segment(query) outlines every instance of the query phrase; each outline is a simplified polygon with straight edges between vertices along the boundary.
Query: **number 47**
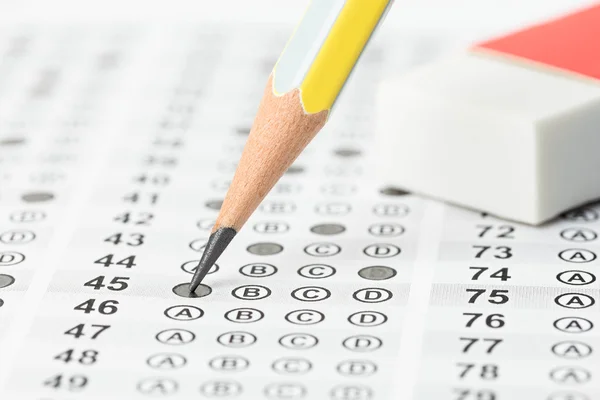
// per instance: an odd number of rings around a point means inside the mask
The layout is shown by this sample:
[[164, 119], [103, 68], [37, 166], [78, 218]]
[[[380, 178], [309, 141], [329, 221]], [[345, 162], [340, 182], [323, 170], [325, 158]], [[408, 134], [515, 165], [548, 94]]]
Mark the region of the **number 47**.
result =
[[65, 335], [70, 335], [77, 339], [83, 336], [90, 336], [90, 339], [95, 340], [98, 336], [111, 327], [110, 325], [95, 325], [97, 324], [87, 325], [82, 323], [64, 332]]

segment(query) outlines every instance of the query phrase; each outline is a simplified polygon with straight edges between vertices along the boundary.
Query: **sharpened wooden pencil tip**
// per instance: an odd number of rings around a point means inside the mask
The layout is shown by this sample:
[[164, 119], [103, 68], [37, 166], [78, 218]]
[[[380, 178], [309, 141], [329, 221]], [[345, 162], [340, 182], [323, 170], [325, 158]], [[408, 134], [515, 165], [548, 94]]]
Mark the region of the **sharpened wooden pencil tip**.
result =
[[324, 110], [315, 114], [307, 114], [302, 105], [300, 89], [295, 89], [281, 96], [276, 95], [273, 91], [273, 76], [270, 75], [255, 119], [234, 176], [222, 204], [216, 223], [216, 227], [230, 227], [239, 232], [252, 214], [277, 182], [298, 156], [326, 123], [330, 111]]
[[201, 259], [189, 286], [189, 291], [194, 292], [217, 260], [233, 239], [237, 233], [236, 229], [229, 227], [221, 227], [212, 233], [207, 243]]

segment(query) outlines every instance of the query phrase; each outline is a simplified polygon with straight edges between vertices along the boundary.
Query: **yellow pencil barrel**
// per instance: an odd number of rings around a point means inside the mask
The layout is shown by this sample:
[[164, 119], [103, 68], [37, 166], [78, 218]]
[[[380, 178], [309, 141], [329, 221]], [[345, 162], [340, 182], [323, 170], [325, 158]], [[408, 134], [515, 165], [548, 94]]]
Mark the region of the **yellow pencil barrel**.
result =
[[369, 40], [391, 4], [393, 0], [313, 0], [284, 50], [274, 70], [273, 90], [275, 94], [282, 95], [294, 89], [300, 89], [302, 103], [306, 113], [311, 114], [331, 109], [343, 87]]

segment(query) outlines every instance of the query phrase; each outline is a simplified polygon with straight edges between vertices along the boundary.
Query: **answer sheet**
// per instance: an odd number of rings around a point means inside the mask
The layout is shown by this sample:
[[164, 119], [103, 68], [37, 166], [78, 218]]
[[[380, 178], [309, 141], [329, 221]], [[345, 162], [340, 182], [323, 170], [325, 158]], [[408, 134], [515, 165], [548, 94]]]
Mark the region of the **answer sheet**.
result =
[[589, 206], [569, 213], [543, 228], [532, 228], [418, 197], [380, 181], [374, 168], [376, 90], [383, 77], [430, 60], [449, 46], [450, 39], [414, 34], [378, 38], [363, 56], [329, 123], [284, 176], [206, 278], [206, 297], [190, 298], [178, 287], [191, 279], [241, 153], [268, 76], [291, 31], [290, 25], [204, 25], [167, 28], [135, 26], [27, 26], [0, 30], [0, 399], [13, 400], [145, 399], [218, 399], [445, 400], [600, 400], [598, 245], [600, 206]]

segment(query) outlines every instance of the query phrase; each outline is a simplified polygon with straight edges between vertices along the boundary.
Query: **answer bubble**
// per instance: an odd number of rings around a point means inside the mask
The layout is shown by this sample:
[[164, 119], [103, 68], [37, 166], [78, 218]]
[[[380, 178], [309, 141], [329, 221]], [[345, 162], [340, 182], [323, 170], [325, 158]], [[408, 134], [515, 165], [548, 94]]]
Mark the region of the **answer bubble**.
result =
[[25, 138], [21, 137], [8, 137], [10, 138], [6, 138], [0, 139], [0, 146], [15, 146], [24, 144], [26, 142]]
[[554, 321], [553, 326], [557, 329], [563, 332], [568, 333], [582, 333], [590, 331], [593, 329], [594, 325], [590, 320], [580, 317], [564, 317]]
[[304, 374], [308, 372], [312, 369], [312, 364], [309, 360], [301, 358], [282, 358], [273, 362], [272, 369], [276, 372], [281, 374], [292, 375], [300, 375]]
[[567, 262], [576, 263], [587, 263], [595, 260], [597, 256], [591, 251], [584, 249], [568, 249], [560, 252], [558, 256], [561, 259]]
[[371, 225], [368, 229], [368, 231], [371, 235], [379, 237], [393, 237], [401, 235], [405, 232], [405, 228], [402, 225], [394, 223], [382, 223], [378, 224]]
[[588, 285], [596, 281], [595, 275], [589, 272], [580, 270], [571, 270], [567, 271], [564, 271], [558, 274], [556, 278], [560, 282], [568, 285], [579, 286]]
[[351, 164], [328, 164], [323, 169], [326, 176], [337, 177], [346, 177], [359, 176], [363, 174], [363, 170], [360, 166]]
[[198, 228], [198, 229], [206, 231], [212, 229], [216, 221], [213, 219], [203, 219], [197, 221], [196, 225]]
[[328, 257], [333, 256], [341, 252], [341, 247], [336, 244], [332, 243], [314, 243], [309, 245], [304, 248], [304, 252], [312, 256], [319, 257]]
[[387, 217], [403, 217], [409, 214], [409, 209], [407, 205], [401, 204], [379, 204], [373, 207], [373, 213], [378, 216]]
[[191, 250], [192, 250], [196, 252], [203, 252], [205, 248], [207, 243], [207, 239], [196, 239], [192, 241], [188, 245]]
[[271, 290], [265, 286], [257, 285], [243, 285], [232, 290], [231, 294], [236, 298], [242, 300], [258, 300], [263, 299], [271, 295]]
[[226, 312], [225, 317], [228, 321], [239, 323], [251, 323], [256, 322], [264, 318], [264, 313], [259, 310], [251, 308], [238, 308]]
[[273, 187], [272, 192], [274, 194], [291, 194], [300, 192], [302, 189], [301, 185], [286, 183], [278, 183]]
[[373, 244], [366, 247], [363, 251], [363, 253], [370, 257], [379, 258], [387, 258], [394, 257], [401, 253], [401, 249], [399, 247], [392, 244], [380, 243], [376, 243], [378, 244]]
[[330, 394], [331, 400], [369, 400], [373, 398], [373, 393], [371, 389], [365, 386], [338, 386], [333, 388]]
[[32, 174], [28, 177], [30, 181], [36, 183], [44, 183], [42, 184], [50, 183], [54, 183], [65, 179], [65, 174], [52, 172], [42, 172], [38, 173]]
[[168, 329], [158, 333], [155, 338], [161, 343], [169, 345], [182, 345], [190, 343], [195, 340], [196, 336], [193, 332], [187, 330], [181, 329]]
[[380, 288], [363, 288], [353, 293], [353, 298], [361, 302], [368, 303], [377, 303], [384, 302], [392, 298], [393, 296], [392, 292], [386, 289]]
[[234, 348], [242, 348], [247, 347], [252, 345], [257, 342], [257, 337], [251, 333], [240, 331], [234, 331], [221, 334], [217, 339], [217, 342], [224, 346]]
[[23, 231], [15, 230], [13, 231], [7, 231], [0, 234], [0, 242], [7, 244], [23, 244], [31, 242], [36, 239], [35, 233], [28, 231]]
[[598, 220], [600, 216], [597, 211], [591, 208], [580, 208], [578, 209], [572, 210], [562, 214], [562, 218], [567, 220], [581, 222], [590, 222]]
[[560, 306], [565, 308], [574, 309], [584, 309], [594, 305], [596, 300], [591, 296], [586, 294], [580, 293], [565, 293], [560, 295], [555, 298], [555, 303]]
[[265, 396], [269, 399], [275, 399], [288, 400], [301, 399], [306, 396], [306, 388], [300, 384], [294, 383], [274, 383], [265, 387], [264, 392]]
[[220, 210], [223, 203], [223, 200], [210, 200], [205, 203], [205, 206], [210, 209], [218, 211]]
[[276, 243], [263, 242], [265, 243], [256, 243], [251, 245], [247, 247], [247, 251], [254, 255], [264, 256], [277, 254], [283, 251], [283, 246]]
[[211, 183], [211, 187], [217, 191], [222, 192], [227, 192], [228, 189], [232, 181], [228, 180], [216, 180]]
[[557, 392], [550, 395], [547, 399], [548, 400], [591, 400], [588, 396], [583, 394], [570, 391], [566, 392]]
[[592, 241], [597, 239], [597, 233], [591, 229], [585, 228], [569, 228], [561, 231], [560, 235], [563, 239], [575, 242], [585, 242]]
[[237, 356], [219, 356], [210, 360], [209, 363], [210, 368], [214, 370], [231, 372], [234, 371], [240, 371], [244, 370], [248, 368], [250, 364], [249, 360], [243, 357]]
[[378, 349], [383, 345], [382, 340], [374, 336], [366, 335], [357, 335], [346, 338], [342, 343], [344, 347], [352, 351], [359, 352], [368, 352], [373, 351]]
[[233, 397], [237, 396], [242, 393], [242, 386], [238, 382], [230, 381], [211, 381], [206, 383], [201, 386], [200, 390], [203, 395], [207, 397]]
[[251, 128], [249, 127], [239, 127], [237, 128], [236, 129], [236, 133], [242, 135], [249, 135]]
[[348, 196], [354, 194], [358, 190], [358, 186], [351, 184], [337, 183], [328, 184], [322, 185], [320, 189], [321, 193], [328, 195], [337, 196]]
[[[200, 260], [191, 260], [181, 265], [181, 269], [185, 272], [192, 275], [194, 274], [198, 267]], [[218, 264], [213, 264], [213, 266], [209, 269], [208, 274], [212, 274], [218, 271], [220, 267], [219, 268]]]
[[589, 382], [592, 376], [589, 371], [581, 367], [561, 366], [563, 367], [558, 367], [550, 371], [550, 379], [556, 383], [567, 384], [583, 384]]
[[388, 319], [386, 315], [380, 312], [374, 311], [361, 311], [353, 314], [348, 317], [348, 321], [352, 324], [357, 326], [366, 327], [372, 327], [384, 324]]
[[254, 263], [248, 264], [240, 268], [239, 272], [243, 275], [249, 277], [257, 278], [261, 278], [268, 277], [274, 275], [278, 271], [276, 267], [270, 264], [262, 263]]
[[178, 384], [175, 380], [171, 379], [161, 378], [149, 378], [138, 382], [137, 389], [140, 393], [154, 397], [162, 397], [170, 395], [176, 393], [178, 389]]
[[0, 267], [5, 266], [10, 266], [19, 264], [25, 260], [25, 256], [22, 254], [17, 252], [7, 251], [2, 251], [4, 252], [0, 252]]
[[189, 305], [178, 305], [167, 308], [163, 314], [171, 319], [181, 321], [188, 321], [195, 320], [200, 318], [204, 315], [204, 311], [197, 307]]
[[361, 269], [358, 273], [359, 276], [365, 279], [370, 280], [385, 280], [389, 279], [393, 277], [397, 274], [396, 270], [392, 268], [384, 266], [372, 266], [366, 267]]
[[377, 365], [370, 361], [366, 360], [349, 360], [340, 363], [336, 368], [338, 372], [342, 375], [347, 376], [368, 376], [372, 375], [377, 372]]
[[362, 154], [361, 150], [357, 149], [349, 148], [339, 148], [334, 150], [334, 154], [340, 157], [347, 158], [357, 157], [362, 155]]
[[2, 274], [0, 274], [0, 289], [10, 286], [15, 282], [15, 278], [10, 275]]
[[591, 346], [585, 343], [576, 341], [563, 341], [556, 344], [552, 346], [552, 352], [556, 355], [563, 358], [570, 359], [581, 359], [587, 357], [592, 354], [592, 350]]
[[319, 311], [307, 309], [300, 310], [296, 310], [289, 313], [284, 318], [289, 322], [298, 325], [313, 325], [321, 322], [325, 319], [325, 315]]
[[347, 229], [343, 225], [339, 224], [327, 223], [329, 224], [322, 224], [316, 225], [310, 228], [310, 232], [321, 235], [335, 235], [343, 233]]
[[320, 287], [312, 286], [308, 286], [295, 289], [291, 292], [291, 296], [296, 299], [301, 301], [308, 302], [316, 302], [324, 300], [330, 297], [331, 293], [328, 289]]
[[350, 204], [344, 203], [337, 203], [324, 203], [317, 205], [315, 209], [316, 213], [323, 215], [335, 215], [339, 216], [346, 215], [351, 212], [352, 208]]
[[279, 201], [263, 201], [259, 207], [259, 210], [262, 212], [272, 214], [288, 214], [292, 213], [296, 210], [296, 206], [293, 202]]
[[54, 199], [54, 194], [49, 192], [31, 192], [21, 195], [21, 197], [22, 201], [30, 203], [46, 202]]
[[331, 276], [336, 273], [336, 269], [328, 265], [322, 264], [312, 264], [301, 267], [298, 271], [298, 274], [306, 278], [313, 279], [323, 279]]
[[289, 231], [290, 227], [287, 223], [281, 222], [259, 222], [254, 225], [253, 228], [257, 233], [272, 234], [284, 233]]
[[155, 354], [149, 357], [146, 362], [151, 368], [165, 370], [169, 370], [178, 369], [184, 367], [187, 363], [187, 359], [183, 355], [175, 353], [158, 353], [160, 354]]
[[319, 340], [316, 336], [310, 334], [300, 333], [293, 333], [282, 336], [279, 340], [280, 345], [286, 348], [294, 350], [300, 350], [309, 349], [314, 347], [318, 344]]
[[304, 167], [297, 165], [292, 165], [286, 170], [285, 174], [291, 175], [300, 174], [304, 172]]
[[38, 222], [44, 220], [46, 217], [46, 213], [42, 211], [18, 211], [11, 213], [9, 217], [11, 222], [21, 223]]
[[0, 306], [1, 308], [4, 304], [4, 302], [1, 298], [0, 300]]
[[189, 289], [189, 283], [184, 283], [177, 285], [173, 288], [173, 292], [177, 295], [182, 297], [191, 298], [199, 298], [204, 297], [209, 295], [212, 291], [211, 287], [204, 284], [199, 285], [193, 293]]
[[403, 196], [411, 194], [409, 193], [411, 192], [402, 189], [390, 186], [382, 188], [379, 192], [382, 194], [389, 196]]

